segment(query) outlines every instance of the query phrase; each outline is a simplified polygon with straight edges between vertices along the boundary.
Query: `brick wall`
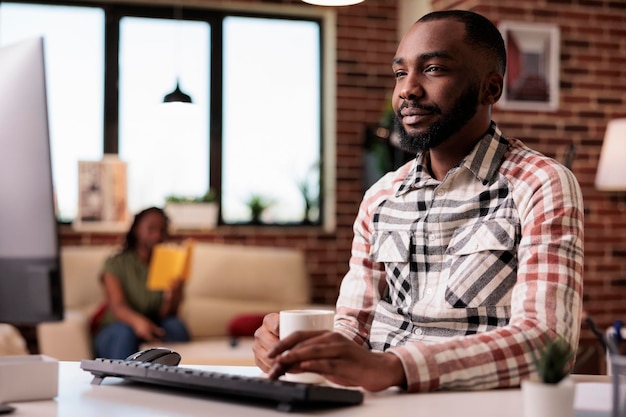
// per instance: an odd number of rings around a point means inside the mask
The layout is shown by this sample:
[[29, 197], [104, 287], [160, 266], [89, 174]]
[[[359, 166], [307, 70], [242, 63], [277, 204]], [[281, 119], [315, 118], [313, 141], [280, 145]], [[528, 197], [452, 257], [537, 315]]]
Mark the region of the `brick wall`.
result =
[[[626, 0], [519, 0], [515, 2], [503, 2], [499, 0], [433, 0], [433, 9], [459, 8], [476, 10], [494, 21], [546, 22], [559, 24], [561, 32], [560, 109], [555, 112], [494, 111], [494, 117], [507, 135], [519, 137], [532, 147], [562, 161], [569, 144], [574, 144], [578, 153], [571, 167], [582, 187], [585, 201], [585, 284], [584, 307], [603, 328], [617, 317], [626, 318], [626, 196], [595, 191], [593, 184], [605, 127], [610, 118], [626, 117]], [[337, 8], [337, 182], [336, 187], [337, 209], [337, 231], [329, 234], [316, 229], [290, 230], [266, 228], [253, 229], [228, 227], [197, 236], [201, 240], [235, 243], [298, 247], [306, 252], [309, 272], [314, 282], [314, 297], [316, 302], [334, 302], [341, 278], [347, 270], [352, 233], [351, 228], [362, 195], [364, 126], [377, 122], [393, 84], [389, 63], [396, 49], [397, 4], [396, 0], [367, 0], [360, 5]], [[63, 244], [76, 243], [91, 244], [121, 240], [122, 236], [75, 233], [68, 231], [63, 234]], [[266, 0], [258, 3], [300, 4], [299, 0]], [[591, 339], [590, 333], [585, 329], [582, 338]]]

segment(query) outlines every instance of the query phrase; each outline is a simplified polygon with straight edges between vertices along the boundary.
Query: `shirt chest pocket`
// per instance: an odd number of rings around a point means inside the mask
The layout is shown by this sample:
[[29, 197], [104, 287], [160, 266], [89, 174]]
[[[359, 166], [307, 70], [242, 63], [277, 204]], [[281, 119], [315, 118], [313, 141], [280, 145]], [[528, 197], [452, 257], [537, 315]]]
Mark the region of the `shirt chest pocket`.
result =
[[408, 262], [410, 258], [411, 232], [403, 231], [378, 231], [373, 234], [373, 239], [370, 252], [370, 259], [375, 262], [384, 263], [397, 263]]
[[412, 240], [413, 233], [409, 231], [378, 231], [373, 234], [373, 238], [370, 253], [370, 259], [374, 262], [384, 264], [385, 269], [388, 292], [384, 297], [398, 307], [410, 305], [416, 290], [411, 271], [410, 264]]
[[517, 248], [518, 236], [516, 223], [509, 219], [493, 219], [458, 229], [453, 236], [446, 251], [446, 265], [448, 276], [445, 297], [449, 307], [456, 308], [499, 306], [510, 304], [511, 291], [516, 281], [517, 269]]

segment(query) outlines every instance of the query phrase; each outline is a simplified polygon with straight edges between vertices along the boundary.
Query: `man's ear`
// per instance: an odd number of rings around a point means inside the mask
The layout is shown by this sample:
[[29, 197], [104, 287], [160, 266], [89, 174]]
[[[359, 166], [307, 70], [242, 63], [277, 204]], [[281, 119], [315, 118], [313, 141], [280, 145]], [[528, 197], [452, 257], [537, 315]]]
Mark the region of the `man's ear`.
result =
[[483, 87], [483, 92], [481, 98], [481, 103], [487, 105], [492, 105], [496, 103], [500, 98], [502, 94], [503, 86], [503, 76], [496, 72], [491, 72], [488, 77]]

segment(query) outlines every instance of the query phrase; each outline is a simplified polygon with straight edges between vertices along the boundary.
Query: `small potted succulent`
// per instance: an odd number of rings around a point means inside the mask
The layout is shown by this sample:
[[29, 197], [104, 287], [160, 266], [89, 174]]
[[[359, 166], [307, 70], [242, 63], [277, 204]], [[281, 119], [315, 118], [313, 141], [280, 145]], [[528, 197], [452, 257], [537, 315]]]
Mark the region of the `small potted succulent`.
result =
[[524, 417], [573, 417], [574, 413], [573, 407], [574, 403], [575, 385], [569, 377], [570, 365], [575, 356], [576, 352], [565, 339], [558, 337], [548, 341], [538, 353], [532, 353], [534, 365], [536, 369], [536, 378], [522, 381], [521, 388], [522, 388]]
[[164, 209], [171, 221], [172, 228], [177, 229], [212, 229], [216, 227], [218, 218], [218, 206], [215, 192], [210, 188], [204, 195], [195, 197], [176, 195], [170, 195], [166, 197]]
[[273, 201], [261, 195], [257, 194], [253, 194], [246, 200], [246, 204], [250, 211], [250, 223], [255, 224], [261, 224], [262, 222], [261, 216], [265, 210], [273, 204]]

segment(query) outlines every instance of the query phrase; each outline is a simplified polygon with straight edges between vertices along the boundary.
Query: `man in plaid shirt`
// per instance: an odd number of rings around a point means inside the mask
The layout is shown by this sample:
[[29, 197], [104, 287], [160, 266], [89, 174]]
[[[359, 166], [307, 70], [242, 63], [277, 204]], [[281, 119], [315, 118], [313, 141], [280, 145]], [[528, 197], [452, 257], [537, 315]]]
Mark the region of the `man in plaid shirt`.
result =
[[380, 179], [364, 196], [355, 224], [350, 268], [341, 285], [334, 332], [299, 332], [279, 342], [277, 314], [268, 315], [256, 335], [254, 350], [257, 364], [274, 379], [286, 372], [318, 372], [334, 383], [361, 386], [373, 392], [397, 385], [411, 391], [430, 391], [440, 389], [481, 389], [516, 386], [533, 372], [532, 355], [550, 338], [561, 337], [577, 348], [581, 318], [583, 255], [583, 206], [580, 188], [573, 174], [562, 165], [526, 147], [520, 140], [505, 137], [491, 119], [491, 107], [501, 97], [506, 61], [505, 45], [497, 28], [484, 17], [469, 11], [432, 12], [415, 23], [400, 43], [392, 65], [396, 80], [392, 103], [402, 147], [417, 154], [416, 159]]

